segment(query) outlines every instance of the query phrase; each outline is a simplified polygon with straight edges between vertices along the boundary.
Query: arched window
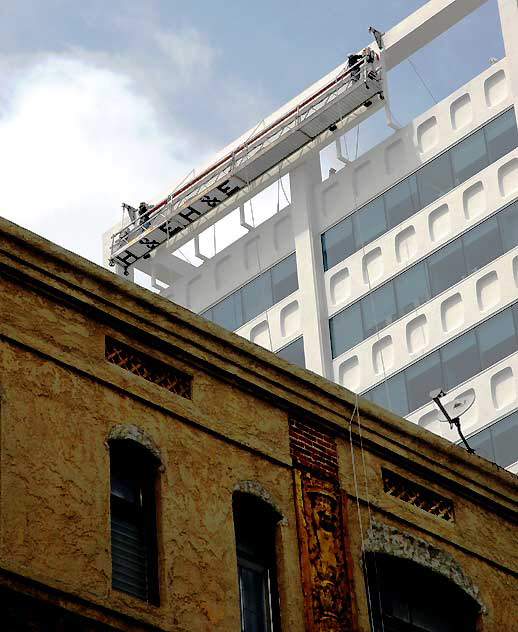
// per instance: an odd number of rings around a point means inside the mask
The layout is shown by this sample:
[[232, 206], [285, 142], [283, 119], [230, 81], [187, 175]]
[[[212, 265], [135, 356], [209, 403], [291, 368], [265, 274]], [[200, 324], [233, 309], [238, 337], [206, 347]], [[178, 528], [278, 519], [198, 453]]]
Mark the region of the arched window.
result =
[[365, 558], [367, 579], [373, 632], [475, 632], [477, 614], [479, 610], [478, 604], [459, 587], [445, 577], [413, 562], [378, 553], [368, 553]]
[[116, 589], [157, 605], [159, 601], [156, 520], [156, 476], [159, 463], [155, 456], [140, 444], [130, 440], [110, 441], [111, 517], [112, 586]]
[[275, 528], [281, 517], [269, 504], [250, 494], [235, 491], [233, 498], [233, 512], [237, 554], [241, 619], [241, 632], [280, 632], [279, 602], [276, 571], [275, 548]]

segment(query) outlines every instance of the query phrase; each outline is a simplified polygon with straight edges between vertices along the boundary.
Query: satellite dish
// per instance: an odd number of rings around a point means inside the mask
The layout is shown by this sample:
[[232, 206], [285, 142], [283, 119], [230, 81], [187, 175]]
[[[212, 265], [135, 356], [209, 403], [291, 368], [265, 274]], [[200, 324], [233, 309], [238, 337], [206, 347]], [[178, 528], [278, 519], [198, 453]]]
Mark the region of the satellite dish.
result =
[[448, 403], [443, 405], [443, 407], [450, 419], [445, 416], [443, 412], [439, 412], [438, 419], [441, 422], [446, 422], [450, 423], [452, 419], [458, 418], [469, 410], [475, 401], [475, 395], [473, 391], [469, 391], [469, 392], [456, 398]]
[[439, 399], [447, 394], [441, 388], [430, 392], [430, 396], [438, 407], [439, 411], [438, 420], [441, 422], [446, 422], [450, 424], [450, 427], [456, 426], [459, 435], [469, 453], [472, 454], [476, 452], [470, 447], [462, 433], [460, 421], [460, 416], [470, 409], [475, 400], [475, 395], [473, 391], [469, 391], [451, 401], [447, 404], [443, 405]]

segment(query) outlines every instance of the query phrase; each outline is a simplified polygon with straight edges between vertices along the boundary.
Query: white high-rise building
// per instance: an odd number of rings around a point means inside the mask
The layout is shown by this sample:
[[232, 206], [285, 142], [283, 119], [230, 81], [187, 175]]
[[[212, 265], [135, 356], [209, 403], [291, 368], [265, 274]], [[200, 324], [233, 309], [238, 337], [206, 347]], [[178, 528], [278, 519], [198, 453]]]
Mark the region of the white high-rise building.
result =
[[[441, 386], [448, 394], [444, 401], [473, 391], [477, 400], [462, 419], [464, 433], [478, 454], [518, 472], [518, 137], [518, 0], [498, 0], [506, 56], [401, 129], [391, 116], [387, 72], [482, 4], [482, 0], [432, 0], [370, 45], [375, 54], [350, 70], [344, 64], [243, 136], [179, 185], [166, 199], [154, 204], [144, 216], [130, 207], [128, 220], [106, 234], [106, 257], [120, 274], [133, 275], [135, 269], [147, 273], [159, 293], [252, 341], [342, 385], [432, 431], [458, 442], [456, 431], [440, 421], [428, 392]], [[356, 159], [344, 157], [341, 136], [380, 109], [385, 109], [391, 136]], [[320, 151], [332, 143], [343, 168], [322, 179]], [[194, 252], [194, 264], [184, 255]]]

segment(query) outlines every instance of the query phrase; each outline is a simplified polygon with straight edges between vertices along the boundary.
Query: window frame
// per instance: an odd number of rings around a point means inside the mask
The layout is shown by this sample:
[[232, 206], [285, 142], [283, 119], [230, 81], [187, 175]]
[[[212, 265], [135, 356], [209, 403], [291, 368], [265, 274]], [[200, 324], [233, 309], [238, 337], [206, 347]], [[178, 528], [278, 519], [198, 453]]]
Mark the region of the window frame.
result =
[[[126, 439], [117, 439], [109, 442], [110, 462], [110, 541], [112, 580], [113, 589], [155, 606], [160, 606], [158, 543], [157, 497], [159, 461], [148, 449], [134, 441]], [[133, 526], [141, 532], [143, 544], [140, 552], [144, 559], [143, 572], [139, 579], [145, 583], [145, 589], [141, 594], [122, 588], [115, 569], [117, 562], [124, 563], [124, 559], [118, 558], [114, 548], [114, 521], [116, 517], [120, 520], [128, 519], [129, 514], [133, 519]], [[114, 492], [114, 480], [129, 481], [134, 484], [137, 497], [133, 502], [123, 498]]]

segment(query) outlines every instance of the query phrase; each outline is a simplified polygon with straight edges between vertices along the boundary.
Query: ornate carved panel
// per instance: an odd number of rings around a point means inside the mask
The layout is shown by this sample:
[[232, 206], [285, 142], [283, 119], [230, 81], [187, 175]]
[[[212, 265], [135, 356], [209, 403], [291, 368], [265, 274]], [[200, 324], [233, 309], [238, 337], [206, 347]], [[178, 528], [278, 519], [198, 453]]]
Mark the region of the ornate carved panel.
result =
[[344, 545], [344, 522], [343, 503], [340, 491], [334, 483], [316, 477], [311, 473], [294, 470], [302, 576], [308, 632], [348, 632], [354, 629], [353, 605], [350, 572]]

